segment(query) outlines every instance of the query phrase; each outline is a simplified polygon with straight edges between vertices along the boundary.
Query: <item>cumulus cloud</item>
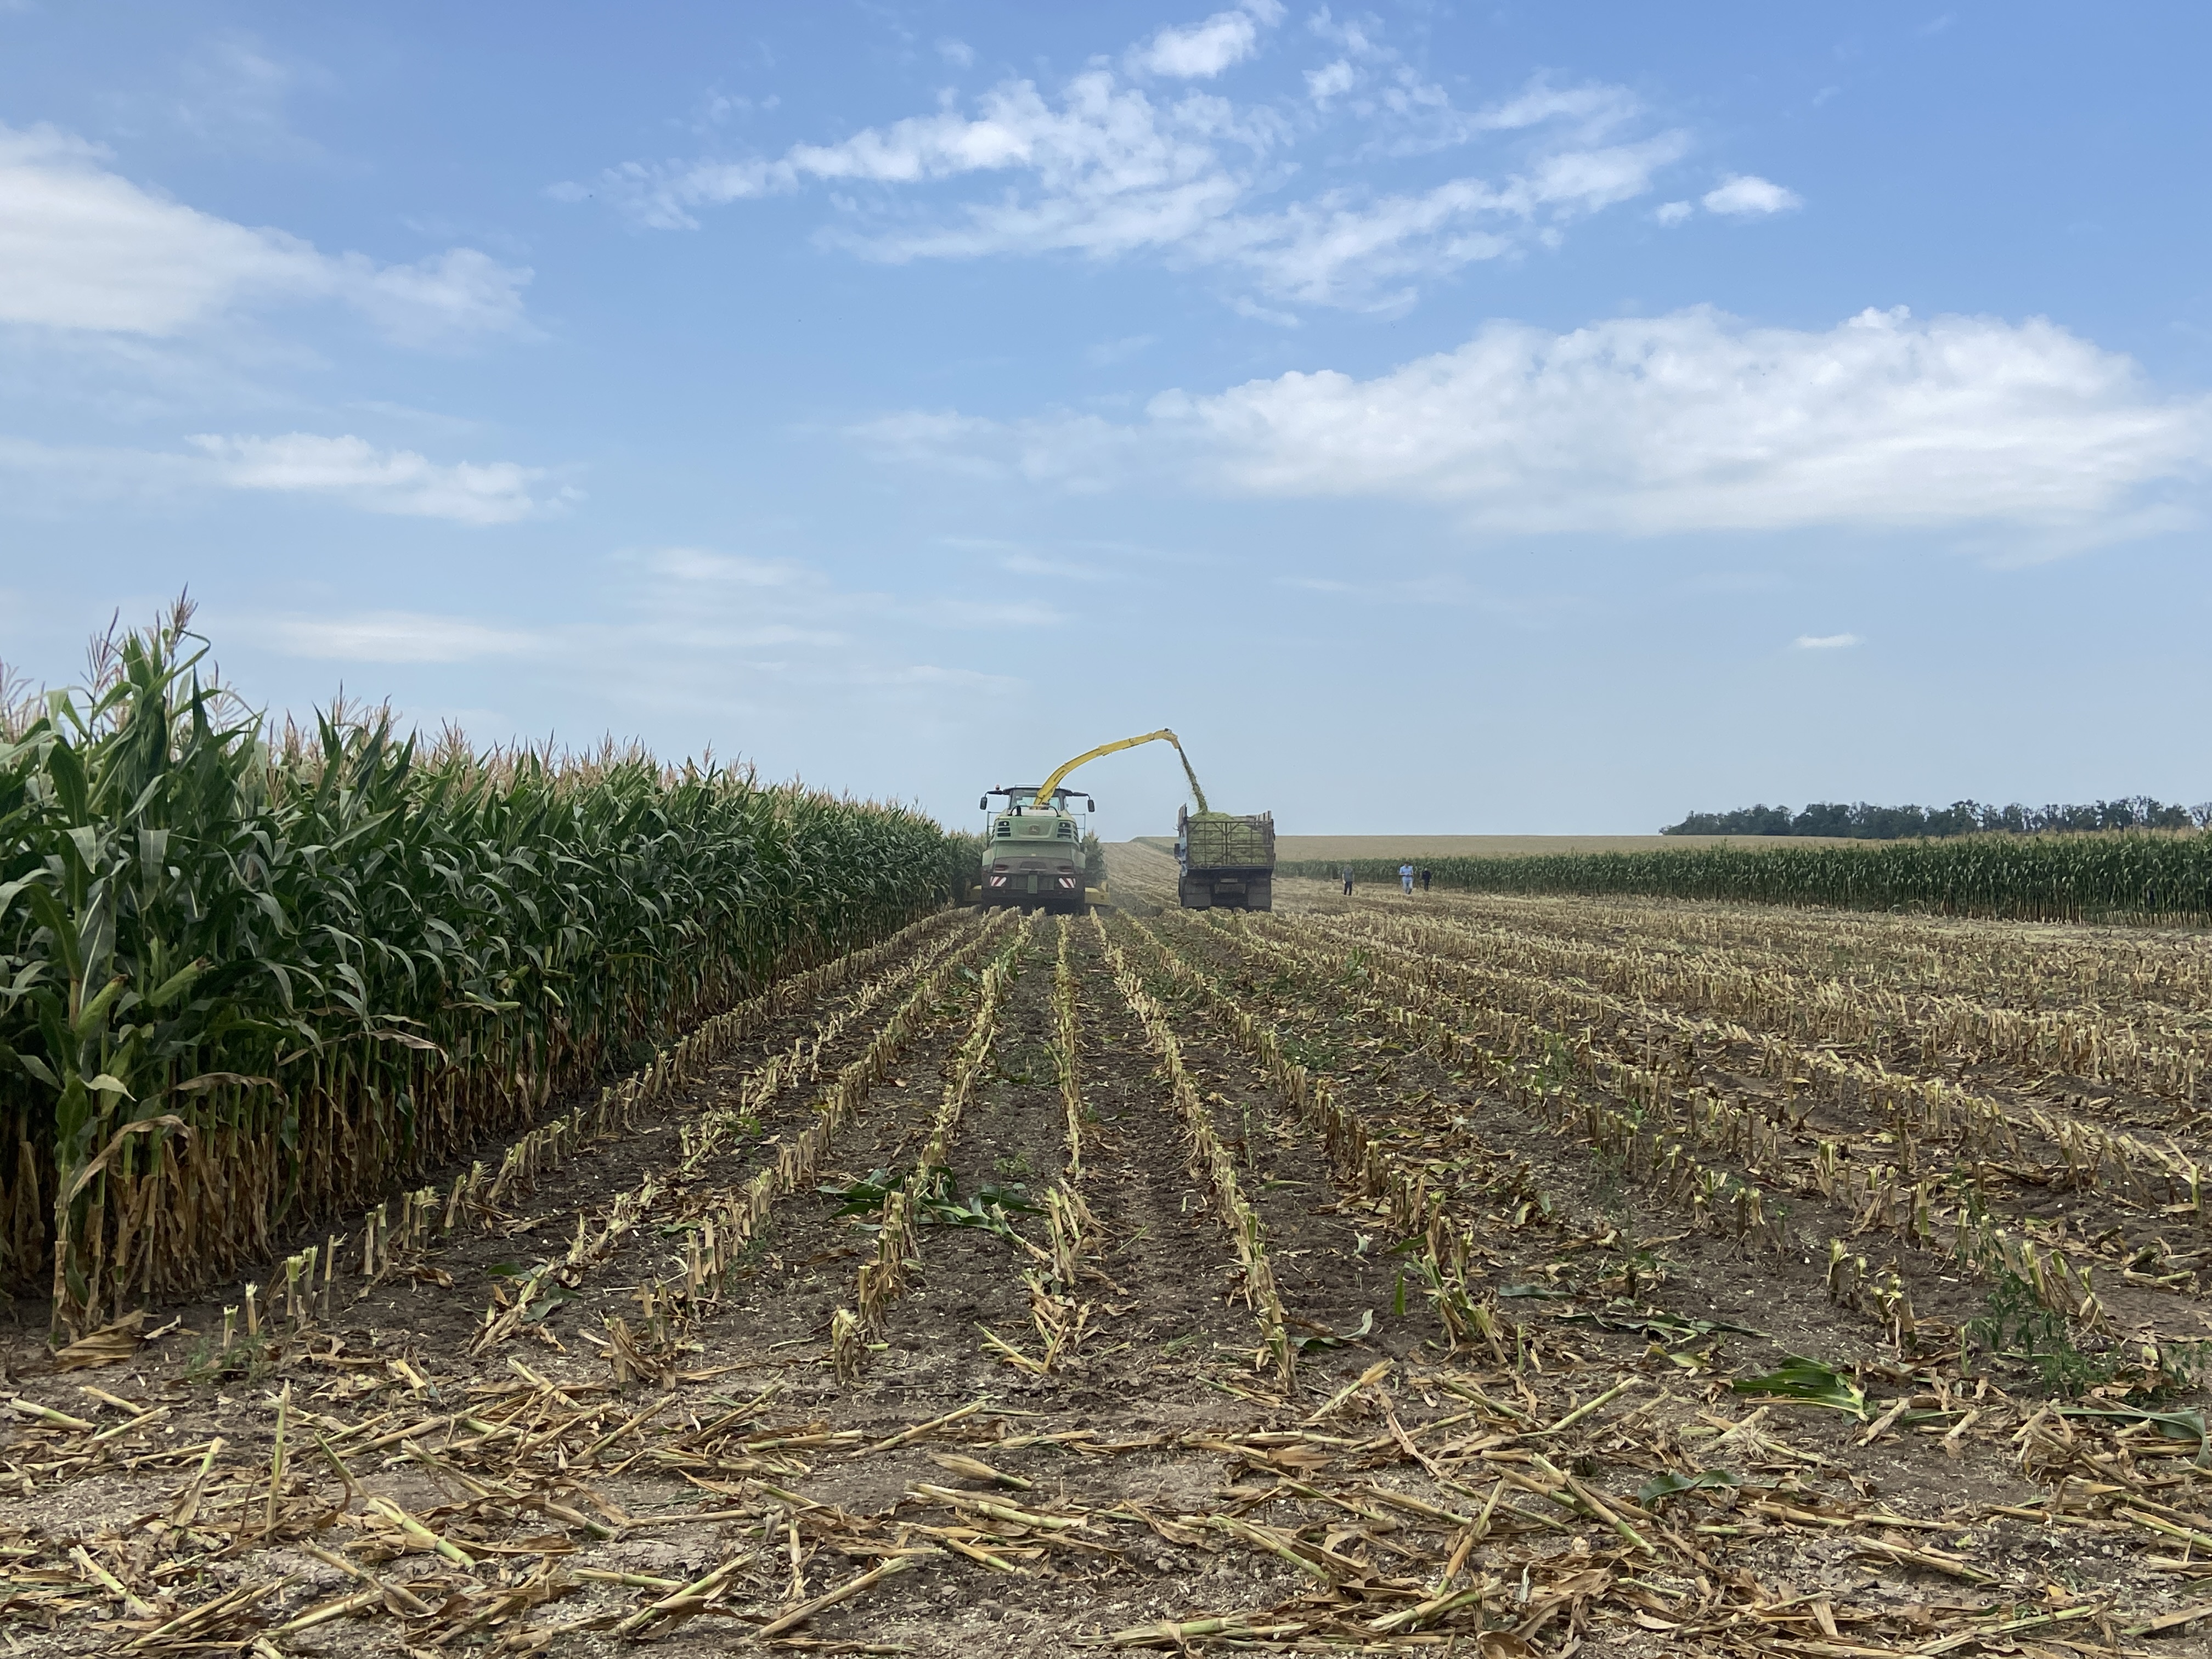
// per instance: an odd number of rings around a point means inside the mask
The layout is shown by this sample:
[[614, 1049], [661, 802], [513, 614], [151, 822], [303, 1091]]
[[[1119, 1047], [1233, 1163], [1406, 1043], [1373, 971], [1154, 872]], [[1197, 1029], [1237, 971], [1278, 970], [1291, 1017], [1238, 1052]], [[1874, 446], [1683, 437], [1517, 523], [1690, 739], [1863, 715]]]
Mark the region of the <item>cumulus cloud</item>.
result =
[[402, 611], [379, 611], [334, 617], [282, 617], [247, 622], [241, 631], [264, 638], [283, 654], [305, 658], [379, 663], [452, 663], [520, 654], [540, 648], [546, 642], [532, 634], [491, 627], [461, 617]]
[[1264, 497], [1376, 496], [1447, 502], [1484, 530], [1651, 532], [1842, 525], [1923, 527], [2002, 524], [2079, 537], [2087, 525], [2148, 524], [2144, 497], [2201, 478], [2212, 455], [2212, 400], [2157, 396], [2132, 362], [2045, 321], [1949, 316], [1920, 322], [1903, 309], [1866, 312], [1824, 331], [1753, 327], [1707, 307], [1656, 318], [1613, 319], [1562, 334], [1511, 323], [1491, 324], [1458, 350], [1420, 358], [1369, 380], [1325, 369], [1254, 381], [1216, 393], [1163, 392], [1133, 424], [1081, 416], [1005, 425], [949, 412], [907, 412], [854, 428], [854, 436], [890, 457], [1086, 489], [1147, 482]]
[[1755, 175], [1734, 175], [1701, 198], [1703, 205], [1709, 212], [1734, 216], [1761, 216], [1802, 207], [1802, 199], [1795, 192]]
[[413, 343], [523, 326], [521, 291], [532, 273], [460, 247], [413, 264], [381, 264], [356, 252], [332, 257], [281, 229], [248, 228], [170, 200], [105, 167], [100, 149], [47, 125], [0, 131], [0, 320], [55, 329], [150, 337], [172, 337], [250, 305], [314, 301], [350, 305], [396, 339]]
[[1860, 636], [1850, 632], [1826, 635], [1800, 635], [1794, 641], [1794, 648], [1808, 650], [1830, 650], [1847, 648], [1857, 646], [1863, 642]]
[[1318, 70], [1310, 70], [1304, 72], [1309, 95], [1316, 104], [1326, 105], [1328, 101], [1350, 91], [1357, 82], [1358, 73], [1347, 60], [1339, 59]]
[[[1207, 80], [1254, 50], [1280, 5], [1255, 0], [1196, 23], [1158, 30], [1125, 56], [1125, 73], [1098, 61], [1051, 91], [1028, 79], [1006, 80], [974, 100], [768, 156], [622, 165], [591, 181], [555, 186], [556, 197], [611, 200], [643, 227], [696, 228], [701, 213], [720, 204], [836, 186], [842, 215], [823, 240], [884, 261], [1073, 253], [1098, 260], [1148, 254], [1179, 268], [1214, 270], [1237, 289], [1226, 296], [1242, 313], [1279, 320], [1283, 303], [1389, 310], [1412, 302], [1422, 281], [1555, 242], [1567, 224], [1644, 195], [1692, 147], [1688, 134], [1660, 127], [1632, 92], [1613, 85], [1560, 86], [1540, 76], [1501, 102], [1465, 110], [1362, 25], [1316, 22], [1334, 56], [1305, 75], [1306, 100], [1244, 105], [1210, 91], [1162, 91], [1156, 80]], [[1419, 155], [1480, 143], [1504, 150], [1483, 173], [1386, 188], [1362, 166], [1332, 166], [1322, 188], [1304, 188], [1301, 147], [1328, 143], [1337, 163]]]
[[368, 511], [479, 525], [507, 524], [558, 509], [578, 497], [572, 489], [540, 495], [536, 488], [547, 477], [544, 471], [508, 462], [436, 464], [415, 451], [378, 449], [362, 438], [296, 433], [273, 437], [198, 435], [189, 440], [208, 459], [219, 483], [237, 489], [328, 495]]
[[1146, 73], [1177, 78], [1211, 78], [1253, 54], [1257, 48], [1261, 25], [1279, 22], [1284, 11], [1279, 0], [1251, 0], [1243, 9], [1216, 14], [1200, 23], [1184, 27], [1164, 27], [1130, 55], [1133, 66]]

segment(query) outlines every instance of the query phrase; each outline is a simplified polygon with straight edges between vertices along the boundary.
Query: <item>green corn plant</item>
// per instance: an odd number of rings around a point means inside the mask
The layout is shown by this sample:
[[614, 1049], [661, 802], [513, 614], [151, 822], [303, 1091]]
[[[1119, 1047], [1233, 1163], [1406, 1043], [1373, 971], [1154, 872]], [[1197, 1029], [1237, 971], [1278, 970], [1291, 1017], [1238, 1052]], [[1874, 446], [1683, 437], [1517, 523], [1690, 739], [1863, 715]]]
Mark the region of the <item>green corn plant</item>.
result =
[[272, 1253], [279, 1232], [386, 1196], [411, 1173], [535, 1119], [555, 1095], [645, 1063], [689, 1030], [786, 975], [873, 942], [945, 902], [949, 855], [943, 830], [914, 812], [758, 784], [746, 773], [664, 766], [641, 751], [609, 746], [582, 757], [418, 742], [380, 714], [332, 710], [311, 726], [274, 731], [215, 680], [182, 607], [155, 628], [106, 642], [89, 686], [0, 713], [0, 1279], [21, 1287], [49, 1267], [58, 1325], [81, 1331], [137, 1300], [185, 1291]]
[[[1850, 847], [1747, 848], [1727, 847], [1516, 857], [1444, 857], [1429, 860], [1438, 887], [1487, 892], [1649, 896], [1880, 910], [1899, 908], [2047, 921], [2142, 917], [2201, 924], [2212, 919], [2212, 835], [2120, 833], [2016, 836], [1992, 836]], [[1278, 875], [1334, 878], [1342, 861], [1281, 862]], [[1354, 860], [1352, 867], [1362, 880], [1394, 879], [1397, 860]]]

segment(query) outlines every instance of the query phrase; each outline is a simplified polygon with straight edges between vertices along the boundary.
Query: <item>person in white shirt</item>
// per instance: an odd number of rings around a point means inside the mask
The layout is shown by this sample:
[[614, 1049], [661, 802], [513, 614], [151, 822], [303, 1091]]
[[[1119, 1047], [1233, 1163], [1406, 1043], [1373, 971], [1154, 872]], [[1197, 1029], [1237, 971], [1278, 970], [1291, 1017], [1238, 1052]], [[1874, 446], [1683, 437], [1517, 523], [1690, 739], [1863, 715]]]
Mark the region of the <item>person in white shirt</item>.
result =
[[1409, 896], [1413, 893], [1414, 867], [1409, 862], [1401, 866], [1400, 872], [1403, 891]]

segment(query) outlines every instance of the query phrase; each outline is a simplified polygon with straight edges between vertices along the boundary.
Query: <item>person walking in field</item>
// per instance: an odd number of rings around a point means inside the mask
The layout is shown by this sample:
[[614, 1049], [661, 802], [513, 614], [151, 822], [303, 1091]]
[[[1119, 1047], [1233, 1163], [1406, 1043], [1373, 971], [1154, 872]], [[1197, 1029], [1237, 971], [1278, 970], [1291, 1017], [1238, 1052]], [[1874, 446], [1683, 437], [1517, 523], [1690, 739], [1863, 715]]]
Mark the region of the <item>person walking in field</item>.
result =
[[1400, 874], [1403, 892], [1408, 896], [1413, 896], [1415, 873], [1414, 867], [1409, 862], [1401, 866]]
[[1430, 869], [1425, 866], [1419, 872], [1419, 878], [1422, 892], [1425, 895], [1431, 890], [1431, 873]]
[[1354, 872], [1352, 865], [1347, 864], [1343, 866], [1342, 874], [1343, 892], [1345, 896], [1351, 896], [1353, 892]]

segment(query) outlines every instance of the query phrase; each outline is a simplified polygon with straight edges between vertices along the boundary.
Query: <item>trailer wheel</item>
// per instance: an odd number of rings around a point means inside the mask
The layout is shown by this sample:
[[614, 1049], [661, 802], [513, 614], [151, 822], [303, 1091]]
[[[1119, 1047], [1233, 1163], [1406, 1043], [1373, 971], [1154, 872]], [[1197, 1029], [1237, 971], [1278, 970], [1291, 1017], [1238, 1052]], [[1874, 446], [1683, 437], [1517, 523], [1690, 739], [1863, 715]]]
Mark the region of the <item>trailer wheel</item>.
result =
[[1272, 910], [1272, 878], [1264, 877], [1248, 883], [1243, 908], [1247, 910], [1268, 912]]
[[1213, 907], [1213, 892], [1210, 883], [1194, 880], [1185, 875], [1178, 881], [1178, 896], [1182, 908], [1188, 909], [1207, 909]]

